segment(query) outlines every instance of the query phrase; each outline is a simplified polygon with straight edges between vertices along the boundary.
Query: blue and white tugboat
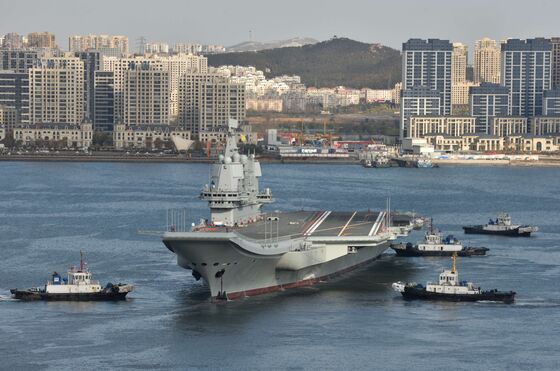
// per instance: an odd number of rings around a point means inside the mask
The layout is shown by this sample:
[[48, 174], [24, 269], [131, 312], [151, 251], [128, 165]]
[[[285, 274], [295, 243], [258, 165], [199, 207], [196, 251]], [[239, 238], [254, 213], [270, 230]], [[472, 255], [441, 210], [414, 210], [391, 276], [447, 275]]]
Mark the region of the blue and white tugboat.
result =
[[74, 266], [67, 271], [67, 278], [64, 278], [56, 272], [53, 273], [50, 280], [42, 287], [29, 288], [24, 290], [12, 289], [10, 291], [15, 299], [30, 301], [35, 300], [60, 301], [109, 301], [124, 300], [127, 294], [133, 290], [133, 286], [126, 284], [114, 284], [108, 283], [103, 289], [98, 281], [92, 280], [91, 272], [86, 268], [83, 259], [83, 254], [81, 251], [80, 256], [80, 268], [75, 270]]
[[506, 292], [496, 290], [482, 291], [482, 289], [471, 282], [459, 281], [459, 276], [456, 267], [456, 254], [452, 256], [453, 262], [451, 270], [445, 270], [440, 274], [438, 283], [428, 282], [425, 287], [421, 284], [411, 283], [396, 282], [392, 284], [394, 290], [401, 293], [404, 299], [409, 300], [427, 300], [454, 301], [458, 302], [463, 301], [488, 301], [501, 302], [509, 304], [514, 302], [514, 298], [516, 293], [512, 291]]
[[486, 255], [486, 253], [489, 249], [485, 247], [475, 247], [463, 246], [461, 242], [453, 236], [449, 235], [443, 238], [443, 234], [439, 230], [435, 229], [431, 226], [425, 235], [424, 240], [418, 242], [414, 245], [411, 243], [406, 243], [391, 244], [390, 247], [396, 252], [397, 256], [413, 257], [420, 256], [452, 256], [455, 252], [459, 256], [463, 256]]
[[531, 233], [538, 231], [538, 227], [527, 225], [518, 225], [512, 224], [511, 217], [506, 213], [500, 213], [495, 220], [490, 219], [488, 224], [484, 225], [464, 226], [463, 229], [466, 234], [486, 234], [507, 236], [516, 237], [530, 237]]

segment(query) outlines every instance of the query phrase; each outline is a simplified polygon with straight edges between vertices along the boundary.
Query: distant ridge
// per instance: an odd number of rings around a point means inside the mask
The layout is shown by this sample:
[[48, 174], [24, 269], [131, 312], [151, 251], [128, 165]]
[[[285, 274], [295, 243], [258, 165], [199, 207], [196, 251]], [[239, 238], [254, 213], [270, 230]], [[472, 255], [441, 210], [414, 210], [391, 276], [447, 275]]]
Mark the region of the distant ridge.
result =
[[358, 88], [365, 87], [383, 89], [392, 88], [395, 83], [401, 81], [401, 59], [399, 51], [380, 44], [369, 44], [356, 41], [346, 38], [334, 38], [326, 41], [300, 47], [287, 47], [251, 52], [243, 52], [208, 55], [208, 61], [210, 66], [233, 65], [250, 65], [264, 71], [268, 77], [286, 74], [294, 74], [302, 76], [302, 82], [309, 86], [328, 87], [343, 86]]
[[290, 39], [275, 41], [267, 42], [247, 41], [225, 48], [229, 52], [235, 52], [258, 51], [278, 48], [291, 47], [300, 47], [306, 45], [319, 43], [317, 42], [319, 41], [312, 38], [304, 37], [295, 37]]

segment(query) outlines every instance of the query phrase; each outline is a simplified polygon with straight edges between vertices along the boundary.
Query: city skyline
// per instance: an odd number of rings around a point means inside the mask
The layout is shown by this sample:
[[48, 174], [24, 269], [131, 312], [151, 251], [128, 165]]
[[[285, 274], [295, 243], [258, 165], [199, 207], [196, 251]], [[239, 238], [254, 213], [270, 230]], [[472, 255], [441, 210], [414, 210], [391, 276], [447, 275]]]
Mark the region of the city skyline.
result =
[[[396, 3], [362, 4], [356, 0], [339, 4], [322, 2], [320, 6], [288, 0], [272, 10], [253, 0], [244, 0], [234, 3], [214, 4], [167, 2], [168, 6], [154, 7], [143, 1], [136, 1], [133, 11], [128, 2], [110, 2], [102, 0], [92, 4], [63, 0], [56, 3], [57, 7], [39, 1], [23, 4], [13, 3], [5, 7], [0, 15], [1, 33], [15, 32], [26, 34], [36, 31], [49, 31], [55, 34], [57, 44], [65, 50], [68, 46], [68, 36], [78, 34], [121, 34], [130, 37], [130, 50], [136, 51], [136, 40], [143, 35], [148, 41], [172, 43], [186, 41], [229, 46], [248, 40], [261, 41], [281, 40], [297, 36], [314, 38], [320, 41], [328, 39], [335, 35], [370, 43], [380, 43], [399, 50], [402, 42], [412, 37], [425, 38], [442, 38], [465, 43], [471, 47], [478, 38], [489, 37], [498, 41], [507, 38], [553, 37], [556, 32], [554, 15], [560, 8], [560, 4], [546, 0], [538, 0], [532, 5], [540, 14], [541, 22], [526, 22], [527, 12], [523, 1], [497, 1], [487, 2], [475, 0], [465, 4], [444, 4], [440, 1], [432, 0], [421, 2], [408, 1]], [[208, 23], [209, 16], [193, 16], [197, 14], [210, 15], [214, 22]], [[471, 27], [475, 19], [478, 27]], [[395, 28], [395, 20], [400, 26]], [[468, 48], [471, 55], [473, 48]]]

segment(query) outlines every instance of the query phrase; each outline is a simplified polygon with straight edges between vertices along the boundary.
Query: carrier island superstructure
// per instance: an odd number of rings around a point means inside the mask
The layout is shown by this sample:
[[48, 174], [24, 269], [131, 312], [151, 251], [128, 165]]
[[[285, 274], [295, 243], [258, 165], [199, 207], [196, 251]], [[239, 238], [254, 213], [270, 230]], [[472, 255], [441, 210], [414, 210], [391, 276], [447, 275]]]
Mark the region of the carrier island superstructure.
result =
[[412, 228], [410, 219], [401, 219], [400, 226], [395, 226], [396, 217], [384, 210], [374, 211], [305, 211], [264, 213], [261, 206], [273, 202], [271, 189], [259, 190], [260, 166], [254, 155], [239, 155], [237, 147], [235, 128], [230, 126], [225, 151], [212, 166], [210, 183], [203, 187], [200, 198], [209, 202], [210, 219], [205, 219], [188, 231], [182, 231], [175, 225], [170, 225], [162, 237], [163, 242], [168, 249], [177, 255], [178, 266], [191, 270], [196, 279], [202, 278], [208, 285], [214, 299], [233, 299], [314, 284], [371, 262], [382, 254], [396, 237], [407, 235]]

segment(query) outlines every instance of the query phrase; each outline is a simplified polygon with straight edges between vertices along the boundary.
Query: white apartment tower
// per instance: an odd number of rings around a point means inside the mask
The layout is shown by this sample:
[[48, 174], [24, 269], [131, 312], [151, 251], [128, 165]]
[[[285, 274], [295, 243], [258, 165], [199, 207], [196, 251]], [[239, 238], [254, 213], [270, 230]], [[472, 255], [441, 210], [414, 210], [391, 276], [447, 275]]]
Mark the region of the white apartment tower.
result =
[[129, 49], [128, 37], [120, 35], [73, 35], [69, 37], [69, 51], [86, 51], [89, 49], [102, 49], [106, 48], [117, 49], [124, 55], [128, 55]]
[[169, 124], [169, 72], [158, 68], [153, 68], [148, 64], [138, 64], [126, 71], [124, 80], [123, 99], [123, 113], [122, 122], [126, 125], [159, 124]]
[[103, 58], [103, 70], [113, 72], [114, 78], [115, 114], [116, 117], [123, 117], [124, 113], [123, 96], [125, 77], [128, 71], [138, 65], [150, 66], [152, 70], [169, 71], [169, 111], [170, 120], [174, 120], [178, 113], [178, 92], [180, 79], [187, 73], [208, 73], [207, 57], [186, 54], [180, 54], [171, 56], [161, 56], [126, 58], [107, 57]]
[[84, 93], [84, 64], [81, 59], [73, 56], [42, 59], [37, 66], [29, 69], [29, 120], [30, 124], [51, 123], [65, 123], [74, 124], [81, 123], [84, 117], [83, 97]]
[[501, 66], [501, 52], [500, 47], [495, 40], [492, 40], [488, 38], [484, 38], [476, 41], [474, 55], [474, 82], [478, 84], [486, 82], [496, 84], [500, 83], [501, 73], [500, 74]]
[[466, 81], [466, 76], [468, 49], [466, 45], [456, 42], [458, 43], [453, 43], [452, 60], [451, 68], [452, 78], [452, 84], [463, 83]]
[[245, 86], [241, 83], [233, 83], [226, 77], [216, 74], [186, 74], [181, 80], [179, 88], [179, 123], [195, 134], [202, 132], [206, 132], [219, 131], [228, 125], [229, 119], [234, 119], [241, 122], [245, 119]]

